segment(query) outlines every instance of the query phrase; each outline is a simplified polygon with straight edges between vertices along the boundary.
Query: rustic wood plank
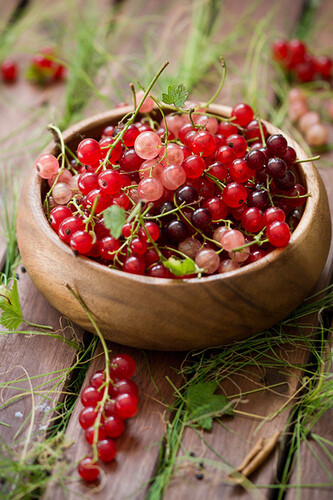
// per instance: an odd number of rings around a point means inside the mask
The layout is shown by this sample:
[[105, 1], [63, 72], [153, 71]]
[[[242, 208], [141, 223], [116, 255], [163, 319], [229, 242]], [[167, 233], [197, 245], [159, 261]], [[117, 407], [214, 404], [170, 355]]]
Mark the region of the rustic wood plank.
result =
[[[42, 439], [53, 415], [52, 409], [64, 398], [63, 392], [66, 380], [66, 370], [72, 365], [77, 354], [77, 350], [64, 342], [47, 336], [33, 335], [33, 329], [27, 325], [22, 324], [22, 331], [27, 331], [27, 335], [12, 333], [7, 333], [2, 329], [0, 339], [0, 343], [2, 355], [0, 364], [1, 376], [1, 407], [2, 405], [0, 420], [11, 427], [0, 427], [2, 439], [6, 444], [11, 444], [14, 438], [21, 441], [26, 437], [31, 420], [33, 417], [32, 435], [38, 434]], [[66, 325], [66, 321], [62, 321], [59, 314], [41, 295], [35, 287], [26, 273], [19, 272], [18, 286], [23, 314], [30, 322], [52, 326], [57, 333], [66, 339], [75, 340], [74, 333]], [[78, 343], [82, 341], [82, 330], [75, 327], [75, 334]], [[6, 404], [17, 396], [21, 396], [10, 404]], [[40, 384], [44, 385], [38, 390]]]
[[[301, 444], [300, 453], [294, 468], [289, 482], [292, 487], [286, 491], [286, 500], [296, 500], [301, 496], [302, 500], [310, 500], [317, 494], [323, 500], [329, 500], [332, 496], [333, 487], [332, 476], [332, 461], [316, 441], [309, 436], [306, 441]], [[310, 38], [309, 45], [310, 50], [329, 55], [332, 47], [331, 26], [330, 22], [333, 12], [332, 3], [326, 0], [320, 4], [317, 14], [315, 26]], [[332, 424], [333, 410], [331, 409], [325, 413], [315, 425], [311, 432], [332, 442], [333, 438]], [[332, 183], [331, 168], [321, 168], [321, 174], [325, 183], [331, 205], [331, 215], [332, 217], [333, 181]], [[333, 164], [333, 151], [321, 155], [321, 160]], [[325, 367], [326, 372], [332, 369], [331, 358], [328, 345], [327, 359]], [[333, 144], [333, 126], [330, 124], [326, 124], [329, 128], [329, 143]], [[318, 486], [314, 488], [309, 488], [302, 486], [305, 484], [310, 485], [331, 484], [326, 487]], [[332, 449], [328, 444], [328, 449], [332, 454]], [[318, 166], [322, 162], [318, 160]], [[333, 332], [333, 324], [331, 329]]]
[[[1, 381], [1, 421], [10, 427], [0, 426], [1, 442], [13, 445], [13, 440], [21, 442], [31, 433], [34, 438], [37, 433], [42, 440], [53, 416], [53, 410], [64, 397], [63, 393], [66, 381], [66, 371], [72, 366], [76, 358], [77, 350], [73, 346], [47, 336], [33, 335], [33, 329], [23, 324], [20, 329], [32, 332], [31, 336], [7, 332], [1, 329], [0, 348], [3, 354], [0, 361]], [[35, 138], [37, 147], [41, 148], [41, 138], [47, 122], [46, 116], [59, 100], [64, 88], [62, 84], [41, 89], [28, 82], [21, 73], [17, 83], [1, 87], [0, 111], [1, 115], [0, 129], [1, 163], [8, 177], [15, 173], [15, 178], [29, 169], [36, 154], [31, 139]], [[32, 283], [27, 274], [20, 272], [19, 290], [24, 318], [32, 322], [52, 326], [60, 335], [69, 340], [74, 335], [64, 322], [60, 321], [60, 314], [48, 304]], [[38, 24], [32, 23], [28, 30], [32, 40], [39, 29]], [[5, 258], [5, 243], [1, 238], [0, 251], [1, 269]], [[35, 0], [30, 4], [33, 9], [45, 7], [45, 2]], [[75, 331], [78, 343], [82, 343], [83, 331], [77, 327]], [[21, 54], [20, 61], [26, 64], [28, 57]], [[56, 382], [51, 380], [58, 376], [59, 385], [54, 389]], [[23, 393], [27, 393], [16, 401], [15, 398]], [[29, 431], [29, 426], [33, 418], [33, 423]]]
[[[296, 461], [292, 475], [289, 483], [292, 487], [286, 491], [286, 500], [297, 500], [301, 495], [302, 500], [310, 500], [314, 498], [314, 495], [320, 495], [321, 500], [328, 500], [332, 498], [333, 487], [332, 474], [332, 458], [329, 457], [328, 453], [332, 453], [332, 444], [323, 443], [321, 447], [317, 440], [317, 436], [333, 443], [333, 430], [332, 426], [333, 408], [325, 412], [312, 429], [311, 433], [301, 445], [299, 456], [296, 457]], [[325, 355], [327, 360], [325, 366], [325, 372], [332, 370], [332, 359], [330, 349], [332, 345], [328, 345]], [[327, 448], [328, 454], [323, 448], [323, 446]], [[311, 488], [305, 485], [313, 485]], [[331, 329], [333, 332], [333, 323]]]

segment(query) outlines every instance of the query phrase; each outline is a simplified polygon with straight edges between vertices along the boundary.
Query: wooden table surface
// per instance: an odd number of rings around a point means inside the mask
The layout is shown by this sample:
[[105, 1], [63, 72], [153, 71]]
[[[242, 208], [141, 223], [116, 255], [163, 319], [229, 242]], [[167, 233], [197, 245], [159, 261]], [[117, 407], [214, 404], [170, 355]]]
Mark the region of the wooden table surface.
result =
[[[288, 427], [309, 355], [305, 345], [282, 344], [276, 348], [281, 358], [290, 360], [290, 368], [282, 372], [271, 367], [259, 357], [246, 369], [228, 370], [222, 389], [225, 395], [239, 399], [237, 406], [239, 413], [214, 423], [212, 432], [199, 432], [187, 426], [181, 437], [178, 460], [163, 498], [167, 500], [186, 499], [279, 498], [277, 484], [286, 459]], [[192, 353], [152, 352], [133, 349], [109, 343], [112, 353], [124, 352], [132, 355], [138, 365], [135, 380], [140, 389], [139, 413], [128, 421], [126, 432], [118, 441], [119, 452], [115, 461], [105, 467], [104, 488], [84, 484], [70, 467], [90, 451], [78, 423], [78, 415], [82, 408], [79, 398], [68, 422], [65, 438], [72, 445], [65, 449], [65, 462], [71, 480], [65, 488], [59, 485], [57, 468], [51, 473], [54, 479], [41, 496], [46, 499], [85, 498], [121, 500], [146, 498], [149, 487], [154, 480], [165, 433], [174, 416], [168, 410], [174, 399], [175, 387], [181, 387], [183, 380], [177, 373], [186, 358], [191, 358]], [[27, 436], [33, 436], [32, 441], [44, 440], [55, 416], [52, 410], [65, 398], [69, 385], [79, 372], [73, 370], [69, 381], [66, 371], [77, 363], [77, 350], [72, 342], [61, 342], [44, 335], [26, 335], [2, 332], [0, 338], [0, 373], [1, 402], [0, 425], [1, 440], [10, 445], [15, 439], [23, 446]], [[44, 132], [47, 124], [62, 106], [63, 84], [39, 88], [28, 82], [22, 75], [13, 86], [0, 85], [0, 167], [13, 176], [17, 170], [23, 174], [31, 166], [46, 136]], [[124, 27], [118, 32], [116, 56], [110, 54], [110, 72], [119, 89], [128, 78], [121, 61], [136, 59], [137, 67], [145, 47], [144, 34], [151, 29], [159, 29], [159, 42], [150, 50], [168, 54], [174, 65], [179, 54], [175, 49], [184, 43], [184, 32], [189, 29], [189, 12], [194, 3], [190, 0], [149, 1], [124, 0], [115, 2], [118, 9], [115, 23]], [[328, 499], [332, 497], [332, 460], [316, 443], [312, 443], [313, 454], [306, 445], [301, 447], [302, 463], [301, 473], [291, 470], [285, 499], [301, 498], [306, 500], [312, 498]], [[91, 344], [93, 336], [76, 326], [70, 328], [65, 320], [41, 295], [19, 265], [17, 270], [19, 291], [24, 317], [35, 323], [53, 326], [63, 336], [87, 347]], [[26, 37], [22, 36], [20, 57], [23, 65], [28, 59], [28, 54], [47, 42], [50, 26], [46, 21], [37, 24], [38, 12], [43, 10], [45, 18], [49, 15], [66, 16], [66, 8], [39, 0], [20, 2], [0, 1], [0, 17], [3, 27], [19, 6], [30, 11]], [[282, 433], [279, 443], [266, 461], [251, 477], [247, 489], [236, 486], [227, 479], [228, 472], [240, 464], [259, 438], [273, 436], [278, 430]], [[282, 0], [276, 3], [269, 25], [273, 40], [277, 34], [289, 37], [303, 14], [306, 2]], [[259, 24], [272, 9], [272, 3], [235, 0], [224, 0], [225, 23], [217, 37], [227, 37], [232, 31], [232, 27], [246, 9], [253, 9], [252, 16]], [[325, 0], [310, 14], [317, 29], [315, 39], [322, 52], [332, 44], [328, 20], [333, 15], [332, 2]], [[333, 212], [333, 172], [332, 153], [325, 153], [317, 164], [324, 180]], [[230, 71], [225, 89], [217, 101], [223, 103], [237, 102], [240, 87], [238, 76]], [[80, 385], [84, 388], [93, 372], [104, 367], [100, 343]], [[332, 409], [316, 425], [316, 433], [332, 441]], [[244, 43], [239, 51], [236, 42], [230, 42], [230, 68], [245, 65]], [[332, 249], [317, 289], [321, 290], [331, 283], [333, 256]], [[117, 88], [109, 83], [100, 88], [112, 106], [120, 99]], [[272, 75], [261, 76], [272, 106], [276, 102]], [[107, 107], [105, 101], [89, 101], [84, 111], [85, 116]], [[93, 7], [99, 16], [107, 16], [112, 2], [103, 0]], [[6, 246], [0, 234], [0, 270], [5, 265]], [[298, 483], [305, 484], [319, 483], [325, 485], [317, 488], [296, 488]], [[308, 321], [315, 329], [318, 318], [314, 314]], [[86, 2], [74, 0], [78, 8]], [[16, 380], [15, 386], [5, 382]], [[309, 323], [304, 329], [309, 335]]]

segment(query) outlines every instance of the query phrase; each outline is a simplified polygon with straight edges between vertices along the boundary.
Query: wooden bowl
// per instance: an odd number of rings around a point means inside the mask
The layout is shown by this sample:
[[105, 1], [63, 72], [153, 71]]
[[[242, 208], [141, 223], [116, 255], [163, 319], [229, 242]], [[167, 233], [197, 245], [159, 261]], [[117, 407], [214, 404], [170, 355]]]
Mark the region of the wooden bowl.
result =
[[[85, 313], [64, 285], [66, 281], [79, 292], [106, 338], [121, 344], [143, 348], [165, 350], [188, 350], [223, 345], [249, 336], [271, 326], [295, 309], [311, 291], [319, 278], [327, 258], [330, 242], [331, 223], [326, 192], [316, 168], [310, 162], [299, 165], [299, 175], [311, 196], [307, 200], [304, 213], [286, 248], [276, 249], [260, 260], [238, 270], [199, 279], [181, 280], [169, 280], [129, 274], [103, 266], [83, 256], [76, 257], [68, 246], [61, 241], [48, 223], [42, 209], [41, 196], [41, 180], [34, 167], [27, 177], [19, 201], [17, 225], [18, 242], [24, 264], [32, 280], [49, 302], [72, 321], [93, 332], [93, 328]], [[98, 138], [106, 125], [115, 124], [129, 109], [123, 108], [98, 115], [77, 124], [64, 133], [64, 141], [74, 151], [79, 143], [85, 136]], [[230, 108], [214, 105], [209, 110], [222, 116], [230, 116]], [[298, 158], [306, 158], [305, 152], [290, 138], [286, 136], [289, 144], [296, 149]], [[57, 154], [57, 145], [51, 143], [44, 152]], [[269, 133], [282, 133], [280, 130], [266, 123]]]

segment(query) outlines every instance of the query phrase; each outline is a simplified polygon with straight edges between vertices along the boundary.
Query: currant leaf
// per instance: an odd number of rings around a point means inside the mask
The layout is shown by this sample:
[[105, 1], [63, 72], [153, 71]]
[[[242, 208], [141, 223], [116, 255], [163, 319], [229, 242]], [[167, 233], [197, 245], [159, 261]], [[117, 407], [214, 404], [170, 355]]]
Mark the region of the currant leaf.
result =
[[163, 262], [163, 265], [173, 273], [174, 275], [178, 276], [182, 276], [190, 274], [192, 274], [196, 271], [197, 267], [194, 261], [188, 257], [185, 259], [179, 259], [172, 257], [169, 258], [169, 259]]
[[103, 214], [104, 214], [104, 223], [106, 228], [110, 230], [110, 235], [117, 239], [120, 237], [122, 229], [126, 221], [126, 213], [123, 208], [116, 205], [113, 205], [105, 210]]
[[19, 326], [24, 320], [20, 304], [17, 286], [17, 280], [14, 279], [12, 289], [4, 285], [0, 285], [0, 308], [2, 309], [2, 313], [0, 319], [0, 324], [6, 328], [13, 330], [16, 330]]
[[189, 418], [200, 427], [206, 430], [211, 430], [212, 428], [213, 419], [223, 414], [232, 415], [233, 413], [229, 405], [226, 397], [222, 395], [216, 395], [214, 393], [219, 385], [214, 381], [210, 381], [192, 385], [186, 389], [184, 396], [186, 400], [189, 413]]
[[166, 104], [174, 105], [177, 107], [183, 107], [188, 97], [189, 93], [185, 88], [186, 87], [182, 84], [177, 85], [175, 84], [170, 84], [168, 87], [168, 92], [166, 93], [162, 92], [162, 101]]

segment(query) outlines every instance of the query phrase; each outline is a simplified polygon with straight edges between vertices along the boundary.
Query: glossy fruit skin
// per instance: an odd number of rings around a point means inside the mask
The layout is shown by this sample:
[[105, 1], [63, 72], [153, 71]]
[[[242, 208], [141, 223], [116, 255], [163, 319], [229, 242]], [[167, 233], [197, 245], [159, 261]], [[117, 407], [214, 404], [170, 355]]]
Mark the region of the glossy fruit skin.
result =
[[56, 231], [58, 231], [60, 225], [63, 220], [67, 218], [72, 216], [72, 212], [71, 211], [67, 206], [58, 206], [51, 210], [50, 215], [50, 220], [52, 228]]
[[100, 159], [102, 154], [100, 145], [97, 141], [93, 139], [88, 138], [82, 140], [78, 146], [77, 150], [77, 154], [78, 158], [83, 164], [90, 165], [95, 165]]
[[81, 254], [88, 254], [91, 250], [93, 246], [93, 237], [91, 234], [84, 230], [79, 230], [72, 234], [70, 241], [70, 245], [72, 249], [73, 250]]
[[126, 419], [135, 416], [138, 410], [137, 406], [138, 402], [138, 397], [134, 394], [123, 393], [115, 398], [115, 408], [117, 413], [122, 419]]
[[80, 426], [84, 429], [91, 427], [94, 423], [97, 417], [97, 413], [94, 407], [88, 406], [90, 407], [85, 407], [81, 412], [79, 416], [79, 420]]
[[135, 274], [144, 275], [145, 273], [145, 263], [144, 259], [137, 256], [133, 255], [126, 258], [123, 265], [123, 271], [131, 274]]
[[171, 242], [175, 243], [179, 243], [181, 241], [185, 239], [188, 234], [188, 230], [187, 226], [184, 221], [178, 220], [171, 220], [166, 226], [166, 230], [169, 238]]
[[267, 227], [267, 236], [271, 244], [275, 247], [283, 247], [287, 245], [290, 239], [290, 230], [288, 224], [285, 222], [276, 221], [271, 224]]
[[130, 379], [134, 374], [136, 369], [136, 365], [135, 361], [132, 356], [125, 353], [122, 353], [112, 358], [110, 366], [110, 374], [112, 378], [117, 379]]
[[115, 457], [117, 452], [117, 447], [115, 443], [112, 439], [108, 438], [107, 437], [106, 439], [99, 441], [97, 445], [98, 455], [101, 460], [107, 463], [108, 462], [112, 461]]
[[82, 230], [84, 227], [83, 221], [75, 217], [71, 216], [63, 220], [60, 224], [58, 230], [58, 234], [59, 236], [64, 242], [69, 244], [72, 234], [73, 234], [77, 231]]
[[235, 119], [233, 123], [235, 123], [243, 127], [246, 127], [253, 119], [254, 114], [252, 108], [246, 104], [242, 103], [241, 103], [239, 104], [238, 104], [232, 108], [231, 116], [235, 118]]
[[[95, 431], [95, 429], [93, 425], [85, 430], [85, 434], [86, 440], [88, 443], [92, 445], [94, 441]], [[98, 432], [98, 441], [102, 440], [106, 438], [106, 433], [104, 427], [103, 425], [103, 427], [99, 427]]]
[[247, 198], [247, 193], [246, 189], [244, 185], [236, 182], [232, 182], [226, 186], [223, 192], [223, 200], [225, 204], [229, 207], [233, 208], [238, 207], [243, 204], [244, 204]]
[[79, 463], [78, 468], [78, 472], [82, 479], [83, 479], [88, 482], [92, 482], [98, 479], [98, 478], [100, 474], [100, 470], [98, 466], [94, 463], [92, 458], [90, 457], [86, 457]]
[[95, 387], [88, 386], [82, 391], [80, 396], [83, 406], [87, 407], [92, 406], [90, 407], [95, 407], [102, 398], [103, 394], [102, 391], [98, 391]]
[[105, 435], [111, 438], [116, 438], [122, 435], [125, 429], [125, 425], [122, 419], [117, 416], [118, 415], [114, 415], [107, 418], [104, 423], [104, 429]]
[[121, 246], [121, 242], [113, 237], [111, 236], [106, 236], [106, 237], [102, 239], [99, 243], [99, 250], [102, 257], [103, 258], [107, 260], [113, 260], [117, 251], [120, 247]]

